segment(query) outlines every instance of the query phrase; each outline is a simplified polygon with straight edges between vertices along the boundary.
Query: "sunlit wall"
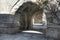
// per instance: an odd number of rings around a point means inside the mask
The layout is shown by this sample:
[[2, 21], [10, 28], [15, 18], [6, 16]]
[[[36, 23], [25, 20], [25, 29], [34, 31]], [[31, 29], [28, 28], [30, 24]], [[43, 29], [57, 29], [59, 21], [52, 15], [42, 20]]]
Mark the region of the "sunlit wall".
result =
[[0, 0], [0, 13], [9, 13], [11, 8], [17, 0]]
[[20, 6], [25, 2], [30, 1], [35, 2], [35, 3], [39, 1], [42, 1], [40, 0], [19, 0], [19, 2], [15, 5], [14, 5], [18, 0], [0, 0], [0, 14], [14, 14], [14, 13], [19, 7]]
[[[22, 5], [24, 2], [27, 2], [27, 1], [33, 1], [33, 2], [36, 2], [36, 0], [19, 0], [19, 2], [15, 6], [14, 5], [18, 0], [0, 0], [0, 14], [9, 14], [9, 13], [11, 14], [14, 13], [19, 8], [20, 5]], [[13, 6], [14, 6], [14, 7]]]

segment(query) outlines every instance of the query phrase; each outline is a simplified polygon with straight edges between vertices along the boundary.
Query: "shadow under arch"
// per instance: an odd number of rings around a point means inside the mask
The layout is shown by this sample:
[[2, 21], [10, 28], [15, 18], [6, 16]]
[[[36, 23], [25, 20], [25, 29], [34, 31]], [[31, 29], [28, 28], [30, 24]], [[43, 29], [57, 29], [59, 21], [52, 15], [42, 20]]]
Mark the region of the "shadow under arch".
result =
[[[25, 2], [27, 3], [23, 3], [18, 9], [15, 13], [15, 15], [18, 15], [16, 16], [20, 15], [19, 18], [20, 23], [23, 30], [30, 30], [30, 28], [32, 25], [32, 21], [33, 17], [36, 13], [37, 12], [41, 12], [42, 14], [43, 10], [44, 9], [39, 9], [40, 6], [32, 2]], [[31, 28], [31, 30], [32, 30], [32, 29]]]

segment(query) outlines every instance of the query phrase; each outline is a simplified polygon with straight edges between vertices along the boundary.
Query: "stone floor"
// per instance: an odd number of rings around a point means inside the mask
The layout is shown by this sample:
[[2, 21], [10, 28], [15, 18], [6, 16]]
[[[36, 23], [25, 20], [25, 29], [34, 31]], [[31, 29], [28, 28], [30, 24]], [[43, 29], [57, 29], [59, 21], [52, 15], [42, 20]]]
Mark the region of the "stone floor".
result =
[[0, 40], [47, 40], [47, 37], [46, 39], [45, 35], [42, 34], [32, 33], [20, 32], [22, 33], [10, 34], [0, 34]]

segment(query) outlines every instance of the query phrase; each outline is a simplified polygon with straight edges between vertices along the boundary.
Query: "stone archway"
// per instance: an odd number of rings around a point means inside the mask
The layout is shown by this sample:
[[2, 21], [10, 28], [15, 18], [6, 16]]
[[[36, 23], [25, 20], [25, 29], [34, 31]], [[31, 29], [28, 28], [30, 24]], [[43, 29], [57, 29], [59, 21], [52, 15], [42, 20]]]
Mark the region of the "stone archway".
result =
[[17, 14], [20, 15], [20, 21], [21, 25], [23, 28], [24, 29], [28, 29], [29, 28], [32, 16], [35, 12], [41, 10], [37, 7], [40, 7], [38, 5], [32, 2], [25, 2], [27, 3], [23, 3], [22, 6], [21, 5], [15, 13], [16, 16]]
[[31, 29], [33, 24], [38, 24], [42, 23], [42, 11], [38, 11], [36, 12], [31, 16], [30, 25], [31, 23], [30, 27]]
[[[39, 9], [40, 6], [39, 6], [36, 4], [32, 2], [27, 2], [23, 4], [22, 3], [22, 7], [21, 5], [17, 11], [16, 10], [16, 15], [19, 14], [20, 14], [20, 20], [21, 26], [23, 30], [30, 30], [41, 31], [45, 31], [46, 29], [46, 28], [42, 30], [38, 29], [34, 29], [32, 25], [33, 25], [32, 20], [33, 19], [36, 14], [37, 16], [37, 14], [41, 16], [42, 18], [43, 13], [43, 9]], [[43, 26], [45, 25], [41, 25]], [[40, 14], [41, 14], [42, 15], [40, 15]], [[41, 21], [42, 21], [42, 20], [41, 19]], [[43, 27], [43, 28], [44, 28], [45, 27]], [[21, 31], [21, 28], [20, 29]]]

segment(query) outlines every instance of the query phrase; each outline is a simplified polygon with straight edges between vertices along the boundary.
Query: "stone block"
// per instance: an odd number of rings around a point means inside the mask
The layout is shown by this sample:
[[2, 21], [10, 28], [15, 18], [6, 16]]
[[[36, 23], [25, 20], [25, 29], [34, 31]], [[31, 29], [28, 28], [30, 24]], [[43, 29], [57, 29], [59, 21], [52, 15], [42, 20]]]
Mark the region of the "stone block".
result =
[[60, 39], [60, 30], [59, 32], [60, 29], [58, 28], [48, 28], [47, 31], [46, 36], [52, 38], [56, 39]]
[[19, 31], [19, 25], [20, 27], [19, 20], [18, 22], [14, 15], [6, 14], [0, 14], [0, 33], [15, 33]]

